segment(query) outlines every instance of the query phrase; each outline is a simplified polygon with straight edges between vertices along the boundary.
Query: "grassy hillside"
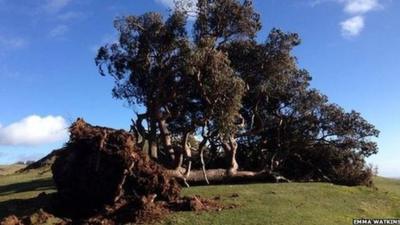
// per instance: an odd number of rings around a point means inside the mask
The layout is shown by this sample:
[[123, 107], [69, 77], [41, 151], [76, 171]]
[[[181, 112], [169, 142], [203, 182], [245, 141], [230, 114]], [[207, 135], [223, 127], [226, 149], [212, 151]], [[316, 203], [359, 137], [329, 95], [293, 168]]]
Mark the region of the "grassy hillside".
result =
[[[225, 202], [240, 204], [239, 208], [218, 213], [206, 213], [198, 215], [190, 213], [178, 213], [167, 220], [166, 224], [272, 224], [276, 225], [283, 224], [303, 225], [318, 224], [352, 224], [352, 218], [400, 218], [400, 181], [393, 181], [378, 177], [377, 182], [378, 190], [362, 187], [347, 187], [321, 183], [300, 183], [278, 184], [258, 184], [226, 186], [197, 187], [185, 190], [185, 194], [199, 194], [203, 196], [211, 196], [220, 195]], [[240, 197], [236, 198], [229, 197], [234, 193], [238, 193]]]
[[27, 165], [19, 164], [14, 164], [10, 165], [0, 165], [0, 176], [3, 175], [7, 175], [12, 174], [21, 169], [25, 167]]
[[[400, 181], [377, 177], [376, 182], [377, 190], [364, 187], [349, 187], [339, 186], [323, 183], [303, 183], [235, 185], [215, 186], [195, 187], [183, 190], [185, 195], [200, 195], [206, 197], [220, 197], [222, 202], [226, 204], [237, 204], [238, 208], [217, 212], [199, 213], [183, 212], [170, 215], [159, 225], [174, 224], [257, 224], [272, 224], [277, 225], [284, 224], [303, 225], [324, 224], [352, 224], [352, 218], [400, 218]], [[33, 171], [28, 173], [0, 176], [0, 218], [12, 212], [19, 214], [29, 211], [29, 205], [41, 206], [32, 198], [44, 191], [49, 193], [55, 191], [52, 183], [50, 171]]]

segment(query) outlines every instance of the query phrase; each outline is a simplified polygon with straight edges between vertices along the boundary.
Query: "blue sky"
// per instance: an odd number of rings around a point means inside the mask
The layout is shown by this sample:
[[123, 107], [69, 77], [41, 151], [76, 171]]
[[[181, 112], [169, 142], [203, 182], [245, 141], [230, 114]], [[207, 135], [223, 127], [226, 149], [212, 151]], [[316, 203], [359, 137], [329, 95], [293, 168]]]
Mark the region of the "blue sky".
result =
[[[0, 0], [0, 164], [11, 163], [18, 160], [37, 159], [45, 155], [53, 149], [61, 146], [66, 139], [65, 127], [77, 117], [82, 117], [91, 123], [118, 128], [128, 128], [133, 112], [120, 101], [113, 99], [110, 92], [113, 85], [111, 78], [100, 76], [94, 63], [94, 58], [98, 47], [115, 39], [115, 33], [112, 24], [113, 19], [118, 16], [133, 14], [138, 15], [148, 11], [155, 11], [167, 14], [170, 0], [63, 0]], [[347, 110], [354, 109], [361, 112], [363, 116], [381, 130], [381, 135], [378, 141], [381, 152], [368, 160], [379, 167], [381, 175], [400, 177], [400, 87], [400, 64], [398, 60], [400, 49], [400, 1], [382, 0], [254, 0], [256, 9], [262, 16], [263, 28], [258, 37], [259, 41], [264, 41], [269, 30], [274, 27], [300, 34], [303, 42], [295, 51], [300, 65], [309, 71], [313, 77], [312, 86], [319, 89], [330, 97], [331, 101], [339, 104]]]

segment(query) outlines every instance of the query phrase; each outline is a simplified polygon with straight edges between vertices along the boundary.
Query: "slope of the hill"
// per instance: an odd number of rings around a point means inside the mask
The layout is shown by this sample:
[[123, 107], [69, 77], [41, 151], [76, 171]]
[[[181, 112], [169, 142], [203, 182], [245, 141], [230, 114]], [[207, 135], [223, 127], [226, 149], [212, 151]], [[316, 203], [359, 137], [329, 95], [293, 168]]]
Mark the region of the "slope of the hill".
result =
[[[328, 224], [352, 224], [352, 218], [400, 218], [400, 181], [378, 177], [376, 181], [377, 190], [365, 187], [349, 187], [333, 185], [325, 183], [296, 183], [274, 184], [226, 185], [196, 187], [185, 189], [183, 194], [192, 195], [196, 194], [206, 197], [216, 197], [226, 204], [234, 204], [238, 206], [232, 209], [219, 212], [199, 213], [185, 212], [173, 214], [165, 219], [161, 224], [183, 224], [187, 225], [194, 224], [285, 224]], [[38, 200], [35, 197], [42, 192], [50, 193], [55, 191], [50, 173], [45, 170], [30, 170], [32, 171], [4, 176], [0, 176], [0, 218], [11, 213], [21, 215], [41, 207], [45, 202], [43, 198]]]

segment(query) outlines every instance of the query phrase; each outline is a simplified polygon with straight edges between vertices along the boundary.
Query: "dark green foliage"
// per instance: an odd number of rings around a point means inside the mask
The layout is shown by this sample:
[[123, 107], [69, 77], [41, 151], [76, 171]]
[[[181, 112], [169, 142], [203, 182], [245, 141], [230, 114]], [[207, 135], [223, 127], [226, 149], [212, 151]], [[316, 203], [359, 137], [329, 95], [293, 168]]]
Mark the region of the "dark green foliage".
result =
[[[273, 29], [265, 45], [247, 41], [248, 42], [235, 43], [227, 47], [231, 54], [232, 60], [240, 72], [241, 76], [250, 87], [244, 98], [244, 106], [241, 111], [246, 121], [247, 127], [239, 137], [239, 143], [238, 160], [241, 165], [250, 168], [267, 169], [280, 172], [291, 179], [308, 180], [323, 180], [343, 184], [352, 185], [369, 183], [371, 176], [371, 170], [366, 167], [364, 158], [377, 153], [377, 144], [369, 138], [378, 136], [379, 132], [355, 111], [348, 113], [337, 105], [328, 102], [328, 98], [309, 86], [310, 76], [306, 71], [298, 68], [296, 60], [291, 54], [291, 49], [300, 43], [296, 34], [286, 33]], [[235, 54], [239, 49], [246, 49], [245, 54]]]
[[[302, 42], [297, 34], [284, 32], [273, 28], [263, 44], [254, 39], [261, 28], [259, 14], [255, 13], [251, 0], [199, 0], [196, 7], [187, 7], [178, 0], [176, 8], [165, 21], [158, 13], [147, 13], [139, 17], [131, 16], [116, 19], [115, 26], [120, 35], [119, 42], [100, 48], [96, 61], [102, 75], [109, 74], [115, 79], [114, 96], [125, 100], [132, 105], [143, 105], [146, 111], [135, 120], [132, 128], [143, 138], [156, 160], [157, 152], [162, 153], [158, 161], [164, 164], [170, 159], [175, 169], [182, 166], [178, 159], [184, 155], [186, 161], [198, 160], [202, 140], [207, 148], [205, 154], [208, 167], [220, 167], [224, 157], [230, 174], [236, 172], [238, 159], [240, 169], [259, 170], [277, 172], [295, 180], [320, 180], [349, 185], [368, 184], [371, 177], [371, 171], [365, 164], [365, 158], [377, 153], [378, 148], [373, 138], [378, 137], [379, 131], [355, 111], [347, 112], [339, 106], [329, 102], [327, 97], [310, 86], [311, 76], [306, 70], [299, 68], [296, 57], [292, 55], [292, 50]], [[194, 8], [197, 18], [190, 33], [186, 21]], [[188, 145], [187, 137], [203, 138], [195, 145]], [[144, 120], [149, 127], [144, 128]], [[194, 163], [198, 168], [200, 163]]]

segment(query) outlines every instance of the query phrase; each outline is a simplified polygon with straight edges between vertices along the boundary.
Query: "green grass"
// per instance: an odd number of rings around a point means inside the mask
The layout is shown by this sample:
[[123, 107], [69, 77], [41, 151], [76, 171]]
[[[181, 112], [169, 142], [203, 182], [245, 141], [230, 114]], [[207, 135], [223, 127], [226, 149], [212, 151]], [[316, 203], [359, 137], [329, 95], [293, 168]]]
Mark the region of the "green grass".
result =
[[[183, 224], [187, 225], [196, 224], [244, 224], [248, 225], [255, 224], [287, 225], [340, 224], [352, 224], [352, 218], [400, 218], [400, 181], [377, 177], [376, 182], [377, 190], [365, 187], [349, 187], [333, 185], [325, 183], [299, 183], [232, 185], [193, 187], [183, 191], [183, 195], [200, 195], [204, 197], [213, 197], [220, 196], [222, 203], [227, 205], [236, 204], [237, 208], [215, 212], [203, 212], [199, 213], [187, 212], [181, 212], [170, 215], [159, 224], [162, 225]], [[29, 173], [0, 176], [0, 218], [11, 212], [19, 213], [21, 209], [17, 206], [34, 201], [34, 197], [43, 191], [50, 193], [55, 191], [52, 184], [50, 172], [34, 171]], [[232, 197], [232, 194], [238, 194], [238, 197]]]
[[52, 180], [50, 170], [36, 170], [28, 173], [17, 173], [8, 175], [4, 175], [0, 176], [0, 218], [1, 218], [10, 214], [22, 215], [33, 212], [35, 207], [39, 207], [42, 203], [37, 201], [36, 198], [41, 192], [51, 193], [56, 191], [55, 190]]
[[[233, 203], [241, 206], [237, 208], [220, 212], [195, 214], [186, 212], [176, 214], [165, 220], [163, 224], [260, 224], [287, 225], [291, 224], [295, 225], [330, 224], [352, 224], [352, 218], [387, 218], [400, 217], [400, 196], [397, 189], [400, 185], [400, 181], [393, 181], [378, 177], [377, 182], [378, 190], [364, 187], [347, 187], [334, 185], [323, 183], [297, 183], [275, 184], [259, 184], [224, 186], [197, 187], [185, 190], [184, 193], [190, 195], [195, 194], [199, 194], [204, 197], [221, 196], [224, 202], [229, 204]], [[238, 193], [240, 197], [236, 198], [229, 197], [234, 193]], [[382, 190], [378, 189], [382, 184]]]

